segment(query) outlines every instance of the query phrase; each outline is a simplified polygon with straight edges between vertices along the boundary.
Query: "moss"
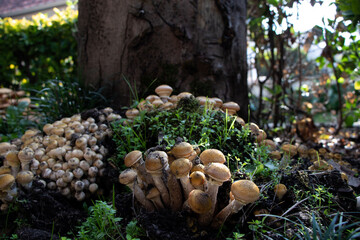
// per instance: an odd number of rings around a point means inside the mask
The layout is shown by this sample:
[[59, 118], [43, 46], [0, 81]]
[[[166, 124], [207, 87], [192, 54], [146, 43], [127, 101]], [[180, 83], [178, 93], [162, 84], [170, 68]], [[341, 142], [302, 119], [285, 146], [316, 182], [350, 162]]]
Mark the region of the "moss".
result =
[[199, 110], [200, 106], [199, 102], [195, 97], [191, 96], [191, 97], [182, 98], [178, 103], [177, 108], [187, 112], [197, 112]]

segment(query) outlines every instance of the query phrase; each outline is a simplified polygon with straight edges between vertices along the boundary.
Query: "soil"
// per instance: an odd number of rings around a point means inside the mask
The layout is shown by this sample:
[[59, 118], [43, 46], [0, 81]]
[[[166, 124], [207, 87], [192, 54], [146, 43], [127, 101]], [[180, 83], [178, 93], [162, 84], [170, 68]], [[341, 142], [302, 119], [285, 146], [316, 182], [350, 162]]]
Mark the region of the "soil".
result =
[[[122, 218], [121, 225], [126, 226], [131, 220], [136, 219], [138, 223], [145, 231], [145, 236], [140, 239], [170, 239], [174, 240], [191, 239], [224, 239], [232, 236], [233, 231], [244, 233], [250, 232], [247, 222], [259, 219], [251, 212], [261, 209], [268, 209], [270, 214], [290, 216], [297, 216], [303, 220], [308, 219], [311, 212], [316, 211], [320, 214], [325, 214], [317, 209], [311, 209], [307, 202], [298, 203], [293, 188], [304, 192], [313, 190], [319, 185], [325, 186], [332, 195], [337, 209], [333, 209], [333, 212], [356, 212], [356, 202], [355, 193], [360, 194], [360, 187], [351, 186], [342, 178], [339, 170], [316, 173], [305, 171], [311, 164], [309, 159], [304, 158], [301, 162], [295, 161], [291, 163], [292, 167], [291, 172], [281, 172], [279, 176], [280, 182], [286, 185], [289, 190], [281, 200], [277, 199], [272, 189], [268, 187], [265, 181], [258, 184], [267, 197], [260, 200], [254, 205], [247, 205], [238, 213], [231, 216], [227, 221], [221, 232], [199, 227], [196, 221], [197, 215], [189, 212], [179, 212], [173, 213], [167, 210], [149, 213], [142, 208], [134, 201], [133, 196], [126, 188], [118, 183], [119, 170], [108, 164], [105, 174], [106, 178], [102, 178], [99, 185], [104, 186], [104, 192], [100, 199], [111, 199], [113, 195], [117, 212], [117, 216]], [[0, 235], [10, 236], [15, 233], [21, 239], [59, 239], [59, 236], [66, 236], [70, 238], [75, 238], [78, 228], [88, 215], [86, 206], [90, 206], [96, 199], [89, 199], [83, 203], [68, 199], [57, 192], [43, 187], [41, 183], [35, 180], [30, 191], [20, 190], [18, 205], [11, 206], [7, 212], [0, 214], [0, 224], [1, 228]], [[355, 140], [356, 147], [351, 151], [347, 152], [343, 160], [348, 162], [354, 167], [359, 169], [360, 163], [360, 158], [358, 153], [359, 139]], [[229, 201], [230, 182], [226, 182], [219, 190], [218, 199], [219, 207], [216, 211], [226, 206]], [[283, 226], [284, 222], [272, 219], [267, 223], [274, 228]], [[354, 213], [354, 217], [360, 217], [360, 213]], [[279, 238], [268, 233], [274, 240]], [[239, 174], [235, 177], [240, 179], [244, 176]], [[319, 144], [311, 147], [320, 148]], [[253, 239], [248, 234], [246, 239]], [[296, 228], [289, 231], [296, 232]]]

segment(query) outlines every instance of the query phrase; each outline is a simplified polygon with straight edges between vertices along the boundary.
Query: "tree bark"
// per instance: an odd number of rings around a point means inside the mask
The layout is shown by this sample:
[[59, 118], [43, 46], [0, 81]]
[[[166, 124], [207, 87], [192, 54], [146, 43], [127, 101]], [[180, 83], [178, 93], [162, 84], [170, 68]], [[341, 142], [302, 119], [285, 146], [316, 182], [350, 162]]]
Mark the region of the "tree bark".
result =
[[[154, 93], [153, 89], [157, 86], [164, 83], [174, 87], [174, 94], [184, 91], [189, 91], [197, 96], [204, 95], [211, 97], [218, 97], [226, 101], [237, 101], [241, 107], [239, 115], [247, 119], [248, 102], [246, 51], [246, 1], [228, 0], [198, 0], [176, 1], [150, 0], [79, 0], [78, 36], [79, 48], [79, 63], [81, 75], [87, 85], [104, 89], [106, 96], [113, 99], [116, 106], [128, 105], [131, 97], [129, 89], [123, 78], [124, 75], [131, 83], [136, 83], [137, 91], [141, 94]], [[149, 88], [150, 82], [157, 78], [156, 83]]]

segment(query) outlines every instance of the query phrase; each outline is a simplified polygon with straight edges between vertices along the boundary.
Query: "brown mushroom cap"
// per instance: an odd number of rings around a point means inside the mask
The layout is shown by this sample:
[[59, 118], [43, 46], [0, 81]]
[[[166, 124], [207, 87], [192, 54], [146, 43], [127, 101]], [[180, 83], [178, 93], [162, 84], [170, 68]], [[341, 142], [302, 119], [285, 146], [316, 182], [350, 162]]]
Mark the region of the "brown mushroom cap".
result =
[[318, 160], [314, 162], [312, 166], [313, 166], [313, 169], [308, 169], [311, 170], [331, 170], [333, 168], [332, 165], [328, 164], [325, 160]]
[[231, 175], [229, 168], [225, 165], [221, 163], [211, 163], [205, 167], [205, 173], [213, 180], [217, 182], [222, 184], [224, 182], [230, 179]]
[[11, 174], [11, 170], [10, 166], [1, 166], [0, 169], [0, 175], [7, 174]]
[[286, 154], [290, 155], [291, 157], [296, 155], [297, 153], [297, 147], [295, 145], [289, 144], [285, 143], [287, 144], [283, 144], [281, 147], [281, 150]]
[[163, 163], [164, 163], [163, 161], [165, 158], [167, 163], [168, 158], [166, 152], [160, 151], [155, 151], [148, 154], [145, 161], [145, 165], [146, 171], [150, 173], [154, 172], [158, 172], [162, 170], [164, 166]]
[[145, 98], [145, 100], [151, 103], [152, 103], [156, 100], [160, 99], [160, 97], [156, 95], [149, 95], [149, 96]]
[[252, 203], [259, 199], [260, 194], [259, 189], [255, 183], [249, 180], [238, 180], [231, 185], [231, 191], [235, 199], [245, 205], [251, 203]]
[[181, 92], [181, 93], [177, 95], [177, 99], [179, 100], [183, 98], [189, 98], [193, 96], [191, 93], [187, 92]]
[[195, 187], [199, 187], [204, 185], [206, 181], [206, 177], [204, 173], [199, 171], [195, 171], [191, 173], [189, 177], [190, 181], [191, 184]]
[[270, 158], [277, 160], [280, 160], [281, 158], [281, 153], [278, 151], [276, 150], [269, 153]]
[[18, 157], [18, 152], [16, 151], [9, 151], [6, 156], [5, 158], [8, 164], [12, 167], [19, 167], [20, 165], [20, 161]]
[[137, 163], [138, 162], [142, 159], [142, 152], [137, 150], [135, 150], [130, 152], [125, 156], [124, 161], [124, 163], [126, 167], [130, 167]]
[[126, 117], [129, 119], [133, 119], [137, 116], [139, 115], [139, 110], [134, 108], [132, 109], [128, 109], [125, 113]]
[[268, 147], [270, 151], [275, 151], [276, 149], [276, 144], [273, 140], [267, 139], [263, 139], [265, 140], [262, 140], [260, 144], [264, 146], [267, 146]]
[[223, 103], [222, 108], [225, 112], [227, 110], [229, 115], [233, 115], [234, 114], [238, 111], [240, 110], [240, 106], [236, 103], [231, 101], [232, 102], [229, 102]]
[[163, 84], [163, 85], [158, 86], [155, 90], [156, 94], [157, 94], [161, 97], [169, 97], [171, 94], [173, 90], [173, 88], [168, 85]]
[[212, 98], [211, 99], [215, 102], [214, 107], [217, 108], [221, 108], [223, 104], [223, 102], [220, 98], [214, 97]]
[[189, 155], [193, 152], [193, 148], [191, 144], [186, 142], [181, 142], [177, 144], [171, 149], [171, 152], [174, 156], [176, 158], [181, 158], [191, 156]]
[[8, 191], [15, 182], [15, 177], [10, 174], [4, 174], [0, 175], [0, 190], [3, 191]]
[[235, 121], [239, 123], [240, 125], [245, 126], [246, 123], [245, 122], [243, 118], [237, 116]]
[[224, 163], [226, 160], [224, 155], [220, 150], [214, 149], [207, 149], [201, 153], [199, 157], [200, 157], [200, 160], [205, 166], [209, 164], [209, 163], [213, 163], [215, 162], [220, 163]]
[[202, 214], [206, 213], [210, 211], [212, 207], [212, 203], [211, 198], [208, 194], [203, 191], [198, 189], [195, 189], [191, 191], [189, 195], [188, 202], [189, 205], [192, 210], [193, 211], [197, 213]]
[[257, 134], [256, 141], [259, 143], [266, 139], [267, 135], [265, 131], [261, 129], [259, 129], [258, 136]]
[[159, 107], [163, 105], [164, 103], [161, 99], [157, 99], [153, 101], [152, 104], [154, 107]]
[[0, 145], [0, 155], [2, 155], [11, 150], [16, 150], [16, 146], [11, 144], [8, 142], [1, 142]]
[[34, 174], [30, 171], [21, 171], [17, 174], [16, 179], [16, 180], [20, 185], [21, 183], [21, 185], [30, 183], [33, 179], [34, 178]]
[[24, 162], [29, 161], [33, 159], [35, 154], [33, 150], [31, 148], [27, 147], [23, 148], [18, 154], [18, 158], [19, 158], [21, 162], [26, 161]]
[[183, 177], [188, 175], [190, 170], [191, 170], [192, 166], [192, 162], [188, 159], [184, 158], [179, 158], [171, 163], [170, 168], [171, 172], [178, 178]]
[[126, 169], [120, 173], [119, 178], [119, 182], [122, 184], [127, 185], [132, 183], [136, 180], [137, 176], [137, 175], [136, 171], [135, 171], [131, 169]]
[[287, 187], [283, 184], [278, 184], [274, 186], [274, 191], [279, 200], [281, 200], [286, 193], [287, 191]]
[[199, 171], [203, 173], [205, 173], [205, 166], [202, 164], [196, 164], [198, 165], [194, 165], [190, 171], [190, 173], [191, 173], [195, 171]]

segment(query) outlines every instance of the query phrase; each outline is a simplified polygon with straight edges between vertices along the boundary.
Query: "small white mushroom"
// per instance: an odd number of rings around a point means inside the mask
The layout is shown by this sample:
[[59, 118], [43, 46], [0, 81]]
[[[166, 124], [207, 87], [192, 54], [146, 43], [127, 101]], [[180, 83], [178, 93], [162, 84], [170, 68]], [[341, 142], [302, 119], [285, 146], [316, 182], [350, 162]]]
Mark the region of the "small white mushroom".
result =
[[79, 166], [82, 170], [83, 169], [84, 172], [87, 172], [90, 167], [89, 161], [88, 163], [86, 160], [82, 160], [81, 162], [80, 160]]
[[83, 191], [85, 185], [84, 182], [80, 181], [82, 180], [77, 180], [79, 181], [76, 181], [74, 187], [75, 191], [80, 192], [78, 191]]
[[38, 160], [34, 159], [33, 159], [31, 163], [30, 168], [31, 172], [33, 172], [33, 174], [36, 174], [36, 172], [39, 168], [40, 162]]
[[104, 164], [102, 160], [96, 160], [93, 165], [94, 166], [98, 168], [99, 169], [103, 168], [104, 166]]
[[42, 177], [45, 178], [49, 179], [52, 172], [53, 171], [49, 168], [45, 168], [42, 172]]
[[69, 187], [63, 187], [65, 188], [61, 188], [60, 192], [63, 196], [70, 197], [71, 191]]
[[51, 169], [54, 171], [62, 170], [62, 163], [58, 162], [56, 163], [55, 163]]
[[62, 179], [64, 178], [59, 178], [56, 180], [56, 184], [57, 186], [62, 188], [67, 186], [69, 184]]
[[75, 178], [79, 179], [84, 175], [84, 171], [80, 168], [75, 168], [77, 169], [73, 170], [73, 175], [74, 173]]
[[97, 124], [95, 123], [91, 123], [89, 126], [89, 131], [92, 133], [94, 133], [99, 129]]
[[31, 161], [34, 157], [34, 152], [31, 148], [25, 147], [18, 153], [18, 157], [21, 163], [21, 169], [25, 171], [29, 170], [29, 166], [31, 162]]
[[74, 169], [78, 168], [80, 162], [78, 158], [74, 157], [68, 160], [68, 164], [70, 169]]
[[98, 173], [98, 168], [94, 166], [90, 167], [88, 171], [88, 175], [91, 177], [96, 177], [96, 176]]
[[94, 183], [91, 183], [88, 188], [89, 188], [89, 190], [91, 194], [95, 194], [98, 189], [98, 184]]
[[62, 177], [64, 182], [69, 183], [73, 180], [74, 176], [74, 174], [70, 171], [66, 171], [64, 175]]
[[51, 181], [47, 184], [47, 188], [53, 190], [55, 190], [57, 187], [56, 183], [52, 181]]
[[56, 174], [56, 177], [57, 179], [62, 177], [65, 173], [65, 171], [61, 169], [59, 170], [57, 170], [55, 174]]
[[74, 196], [75, 196], [75, 198], [79, 201], [83, 201], [84, 200], [86, 196], [84, 192], [80, 191], [82, 192], [76, 192]]

